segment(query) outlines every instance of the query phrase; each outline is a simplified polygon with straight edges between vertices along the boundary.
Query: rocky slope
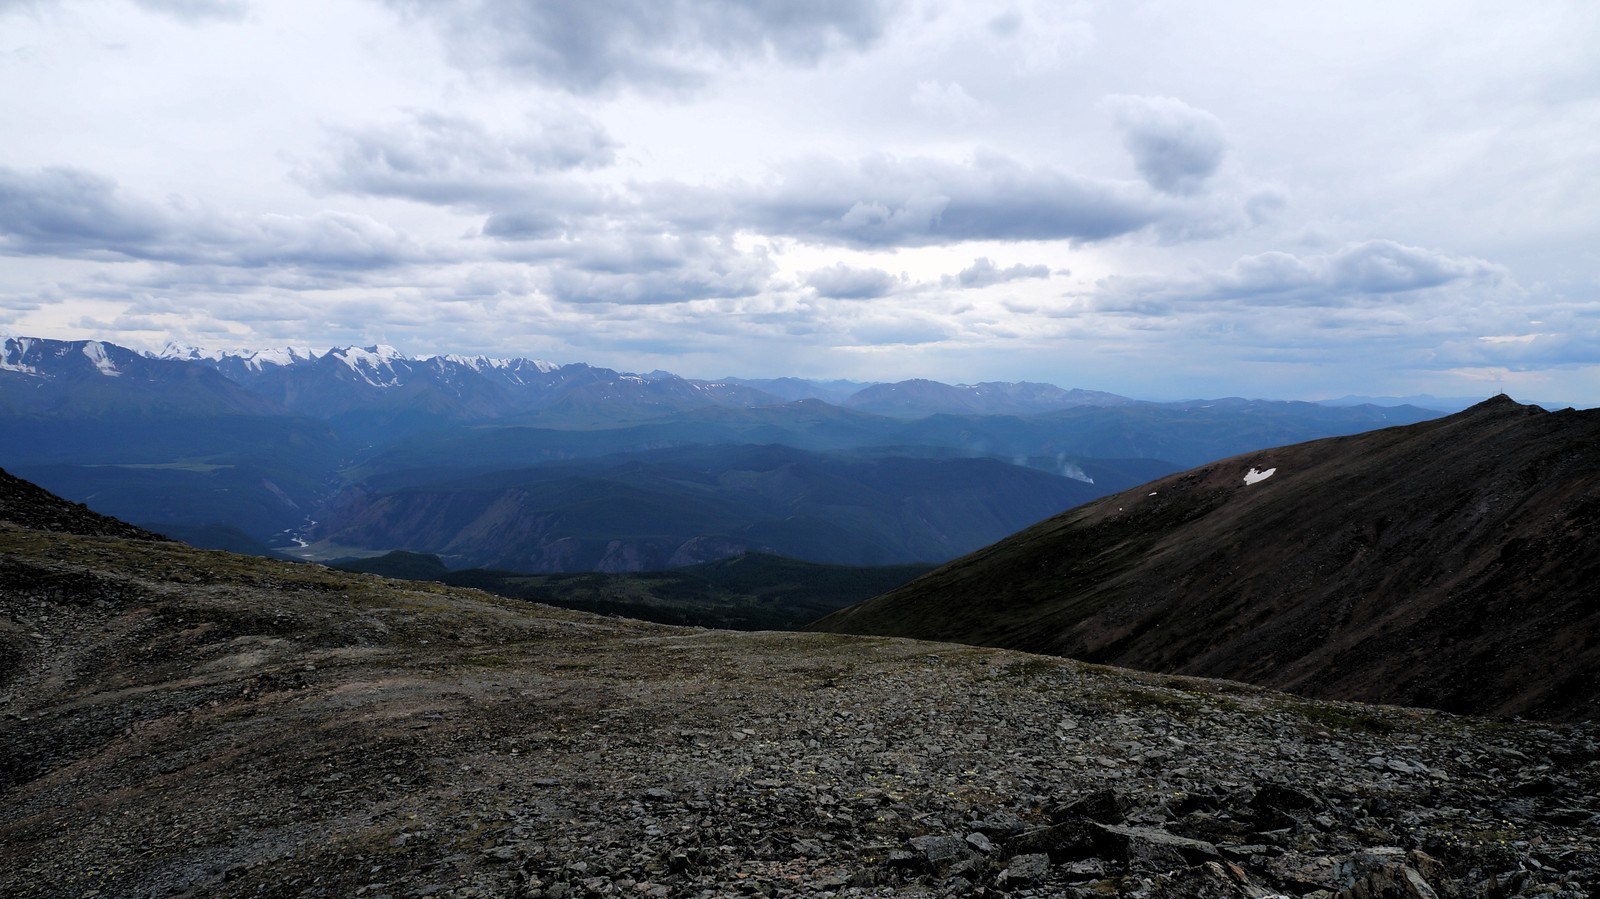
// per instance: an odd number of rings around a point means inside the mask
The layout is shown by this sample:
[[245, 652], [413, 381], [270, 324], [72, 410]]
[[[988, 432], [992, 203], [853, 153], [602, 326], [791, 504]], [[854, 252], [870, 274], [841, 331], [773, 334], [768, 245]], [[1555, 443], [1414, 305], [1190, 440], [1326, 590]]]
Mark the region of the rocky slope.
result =
[[1428, 706], [1447, 710], [1568, 720], [1596, 717], [1600, 692], [1600, 531], [1600, 411], [1548, 412], [1501, 396], [1445, 419], [1246, 454], [1167, 477], [1062, 514], [815, 626], [821, 630], [906, 636], [1022, 649], [1144, 669], [1242, 680], [1314, 696]]
[[115, 536], [136, 539], [163, 540], [167, 538], [93, 511], [81, 504], [69, 502], [32, 483], [0, 469], [0, 520], [25, 528], [97, 536]]
[[1303, 699], [1221, 681], [1143, 674], [1022, 653], [893, 639], [679, 629], [555, 610], [467, 591], [191, 549], [178, 544], [32, 530], [0, 523], [0, 760], [0, 895], [15, 896], [714, 897], [718, 896], [1309, 897], [1585, 897], [1600, 878], [1600, 731], [1591, 725], [1538, 725]]

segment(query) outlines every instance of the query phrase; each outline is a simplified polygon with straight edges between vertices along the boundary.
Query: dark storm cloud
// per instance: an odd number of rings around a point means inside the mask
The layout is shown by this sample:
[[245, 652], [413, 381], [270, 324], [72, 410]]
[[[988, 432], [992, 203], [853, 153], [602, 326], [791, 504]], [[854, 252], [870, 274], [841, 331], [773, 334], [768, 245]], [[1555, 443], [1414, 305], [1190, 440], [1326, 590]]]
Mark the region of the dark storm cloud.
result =
[[682, 227], [746, 229], [819, 243], [868, 248], [946, 245], [971, 240], [1103, 240], [1137, 231], [1173, 213], [1136, 185], [1088, 178], [1053, 168], [1027, 166], [997, 154], [984, 153], [962, 163], [922, 158], [902, 159], [880, 156], [854, 162], [823, 158], [798, 161], [779, 169], [776, 178], [762, 185], [736, 184], [715, 191], [681, 185], [657, 185], [643, 189], [643, 206]]
[[447, 4], [426, 0], [388, 0], [389, 5], [440, 27], [455, 65], [470, 68], [488, 67], [580, 94], [604, 93], [625, 85], [651, 90], [679, 91], [698, 87], [708, 79], [707, 62], [772, 57], [786, 63], [810, 65], [833, 53], [858, 51], [872, 45], [883, 32], [893, 4], [887, 0], [586, 0], [582, 2], [527, 2], [523, 0], [479, 0]]
[[530, 116], [529, 127], [519, 134], [498, 134], [463, 116], [421, 112], [396, 125], [338, 132], [330, 159], [316, 169], [300, 173], [303, 181], [316, 188], [344, 193], [405, 198], [421, 202], [492, 210], [533, 200], [546, 209], [593, 205], [588, 193], [570, 182], [542, 177], [554, 173], [601, 168], [614, 163], [616, 144], [600, 124], [576, 112], [547, 112]]
[[24, 172], [0, 166], [0, 254], [107, 260], [119, 259], [250, 267], [287, 266], [351, 270], [389, 267], [425, 257], [423, 251], [397, 230], [365, 217], [331, 211], [308, 216], [267, 215], [232, 216], [176, 204], [158, 205], [127, 194], [112, 180], [83, 170], [61, 167]]
[[1220, 122], [1212, 115], [1173, 98], [1116, 96], [1104, 101], [1123, 136], [1124, 145], [1132, 155], [1142, 177], [1155, 189], [1172, 194], [1196, 193], [1220, 166], [1228, 147]]
[[973, 265], [961, 271], [954, 277], [946, 276], [942, 282], [947, 286], [954, 286], [966, 289], [979, 288], [1016, 280], [1049, 278], [1051, 273], [1048, 266], [1041, 264], [1029, 266], [1019, 263], [1003, 269], [997, 266], [987, 256], [975, 259]]
[[852, 300], [880, 298], [894, 292], [901, 284], [895, 276], [884, 270], [875, 268], [859, 268], [838, 263], [832, 266], [814, 271], [807, 275], [804, 283], [822, 297], [834, 299], [848, 299]]

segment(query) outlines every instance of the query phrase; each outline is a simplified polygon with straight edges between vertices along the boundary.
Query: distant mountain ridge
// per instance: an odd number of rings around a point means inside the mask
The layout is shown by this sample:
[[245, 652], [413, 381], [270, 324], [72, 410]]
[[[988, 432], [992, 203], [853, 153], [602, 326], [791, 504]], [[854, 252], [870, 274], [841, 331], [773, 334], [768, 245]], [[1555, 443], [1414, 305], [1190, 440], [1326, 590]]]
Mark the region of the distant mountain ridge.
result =
[[1600, 443], [1600, 410], [1549, 412], [1501, 396], [1447, 418], [1248, 453], [1169, 476], [1055, 516], [887, 594], [819, 621], [818, 630], [937, 639], [1027, 650], [1158, 671], [1237, 679], [1320, 697], [1430, 706], [1455, 711], [1576, 720], [1600, 715]]
[[[471, 481], [563, 462], [604, 467], [603, 457], [633, 454], [648, 468], [690, 449], [718, 458], [709, 467], [737, 466], [741, 447], [777, 445], [825, 457], [820, 467], [838, 470], [872, 459], [886, 479], [910, 477], [935, 462], [989, 479], [977, 492], [1008, 499], [995, 516], [931, 524], [966, 495], [929, 493], [919, 521], [904, 510], [838, 520], [828, 540], [777, 541], [745, 532], [761, 516], [712, 503], [738, 521], [714, 522], [694, 505], [709, 498], [679, 494], [659, 532], [645, 533], [614, 518], [618, 533], [542, 533], [538, 541], [576, 540], [585, 547], [549, 565], [633, 566], [704, 561], [723, 553], [806, 545], [805, 559], [856, 563], [881, 550], [885, 559], [941, 561], [998, 538], [995, 521], [1019, 527], [1064, 508], [1038, 506], [1035, 496], [1084, 502], [1190, 465], [1252, 449], [1430, 418], [1426, 410], [1227, 399], [1185, 403], [1150, 403], [1099, 392], [1023, 382], [947, 385], [925, 380], [879, 385], [797, 379], [697, 381], [661, 371], [632, 374], [584, 364], [446, 354], [413, 358], [389, 346], [218, 352], [177, 345], [146, 355], [104, 342], [9, 337], [0, 342], [0, 464], [55, 492], [135, 523], [216, 548], [290, 552], [330, 538], [350, 499], [404, 490], [452, 491]], [[411, 528], [355, 529], [367, 542], [342, 547], [352, 551], [412, 550], [495, 560], [499, 550], [466, 547], [422, 515]], [[539, 513], [615, 499], [611, 480], [572, 480], [564, 497]], [[1021, 467], [1068, 481], [1019, 492]], [[619, 539], [621, 552], [597, 551], [587, 542]]]
[[949, 385], [925, 379], [914, 379], [896, 383], [871, 385], [845, 399], [843, 405], [849, 408], [898, 417], [920, 417], [937, 414], [971, 414], [1028, 415], [1083, 406], [1122, 406], [1137, 402], [1129, 398], [1105, 392], [1076, 389], [1067, 390], [1048, 384], [1028, 382], [987, 382], [971, 385]]

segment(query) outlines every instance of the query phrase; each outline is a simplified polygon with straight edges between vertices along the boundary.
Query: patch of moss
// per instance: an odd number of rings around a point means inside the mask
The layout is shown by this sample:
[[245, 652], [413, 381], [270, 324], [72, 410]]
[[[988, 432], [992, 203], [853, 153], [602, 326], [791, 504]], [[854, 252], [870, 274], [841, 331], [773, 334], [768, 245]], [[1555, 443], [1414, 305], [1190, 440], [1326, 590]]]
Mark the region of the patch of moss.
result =
[[1194, 718], [1205, 712], [1204, 703], [1197, 697], [1184, 693], [1142, 688], [1129, 685], [1118, 687], [1109, 692], [1109, 701], [1124, 709], [1144, 712], [1157, 711], [1179, 718]]
[[1369, 710], [1320, 703], [1292, 702], [1288, 707], [1303, 718], [1308, 724], [1332, 730], [1357, 731], [1370, 734], [1381, 735], [1392, 733], [1397, 729], [1392, 722]]

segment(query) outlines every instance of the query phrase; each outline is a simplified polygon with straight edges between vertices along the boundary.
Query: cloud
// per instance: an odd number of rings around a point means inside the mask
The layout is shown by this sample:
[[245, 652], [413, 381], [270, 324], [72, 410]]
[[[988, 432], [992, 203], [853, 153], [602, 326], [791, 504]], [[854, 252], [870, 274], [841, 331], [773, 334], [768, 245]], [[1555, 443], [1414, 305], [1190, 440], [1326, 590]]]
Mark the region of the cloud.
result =
[[1051, 273], [1048, 266], [1041, 264], [1031, 266], [1018, 263], [1004, 269], [999, 268], [988, 257], [978, 257], [971, 266], [961, 271], [954, 277], [946, 276], [942, 281], [947, 286], [958, 286], [964, 289], [980, 288], [1016, 280], [1027, 279], [1049, 278]]
[[13, 255], [57, 255], [92, 258], [137, 257], [143, 248], [167, 239], [172, 231], [166, 212], [156, 206], [126, 196], [111, 179], [73, 168], [53, 167], [27, 173], [0, 166], [0, 250]]
[[602, 168], [614, 164], [616, 144], [601, 124], [586, 116], [572, 111], [549, 111], [529, 116], [528, 127], [516, 134], [495, 133], [467, 117], [431, 112], [413, 112], [407, 120], [390, 126], [336, 131], [332, 158], [319, 167], [303, 170], [300, 178], [312, 187], [343, 193], [404, 198], [426, 203], [491, 209], [532, 201], [543, 207], [592, 206], [592, 198], [569, 182], [540, 178], [549, 174]]
[[17, 256], [39, 256], [101, 260], [136, 260], [245, 267], [285, 266], [347, 270], [383, 268], [423, 259], [428, 254], [398, 230], [365, 216], [327, 211], [305, 216], [273, 215], [235, 216], [173, 202], [158, 204], [128, 195], [111, 179], [78, 169], [57, 166], [27, 173], [0, 166], [0, 253]]
[[1122, 277], [1105, 279], [1099, 286], [1095, 308], [1147, 315], [1168, 314], [1180, 306], [1230, 301], [1254, 305], [1321, 307], [1349, 306], [1456, 285], [1494, 284], [1509, 278], [1503, 268], [1479, 259], [1408, 246], [1387, 240], [1371, 240], [1346, 246], [1334, 253], [1306, 257], [1275, 251], [1242, 257], [1227, 269], [1179, 279]]
[[1124, 145], [1133, 156], [1137, 169], [1148, 184], [1164, 193], [1186, 195], [1198, 192], [1220, 166], [1228, 148], [1221, 124], [1214, 116], [1171, 97], [1142, 97], [1117, 95], [1109, 97], [1103, 102], [1122, 134]]
[[931, 118], [952, 123], [968, 123], [993, 117], [993, 110], [974, 98], [958, 83], [942, 84], [936, 81], [920, 81], [909, 99], [912, 106]]
[[749, 297], [764, 291], [777, 267], [763, 252], [742, 252], [728, 242], [693, 236], [648, 235], [609, 235], [578, 242], [548, 242], [523, 248], [532, 256], [548, 253], [542, 287], [549, 296], [564, 303], [606, 303], [628, 305], [654, 305], [689, 302], [697, 300]]
[[899, 280], [887, 271], [875, 268], [858, 268], [839, 263], [833, 266], [813, 271], [806, 276], [804, 283], [823, 298], [857, 300], [864, 299], [874, 299], [889, 295], [900, 286]]
[[709, 80], [709, 63], [771, 58], [791, 65], [813, 65], [832, 54], [858, 52], [874, 44], [883, 33], [895, 5], [887, 0], [826, 0], [804, 3], [733, 0], [586, 0], [582, 2], [526, 2], [522, 0], [483, 0], [446, 4], [425, 0], [389, 0], [389, 5], [440, 28], [453, 62], [463, 68], [493, 67], [507, 74], [581, 94], [609, 93], [625, 86], [651, 91], [685, 92], [702, 86]]
[[168, 15], [190, 22], [197, 22], [207, 20], [242, 21], [249, 12], [249, 0], [132, 0], [137, 6], [150, 11]]
[[1170, 217], [1190, 214], [1176, 205], [1163, 203], [1136, 185], [1090, 178], [1054, 168], [1029, 166], [987, 151], [962, 162], [878, 155], [850, 163], [826, 157], [796, 160], [778, 168], [773, 178], [762, 184], [731, 184], [712, 189], [676, 184], [656, 185], [642, 190], [642, 205], [679, 227], [748, 230], [818, 243], [861, 248], [939, 246], [974, 240], [1103, 240], [1132, 233]]
[[1454, 281], [1496, 279], [1504, 270], [1485, 261], [1468, 257], [1458, 257], [1383, 240], [1370, 240], [1346, 248], [1326, 259], [1327, 275], [1336, 287], [1368, 294], [1398, 293], [1440, 286]]

